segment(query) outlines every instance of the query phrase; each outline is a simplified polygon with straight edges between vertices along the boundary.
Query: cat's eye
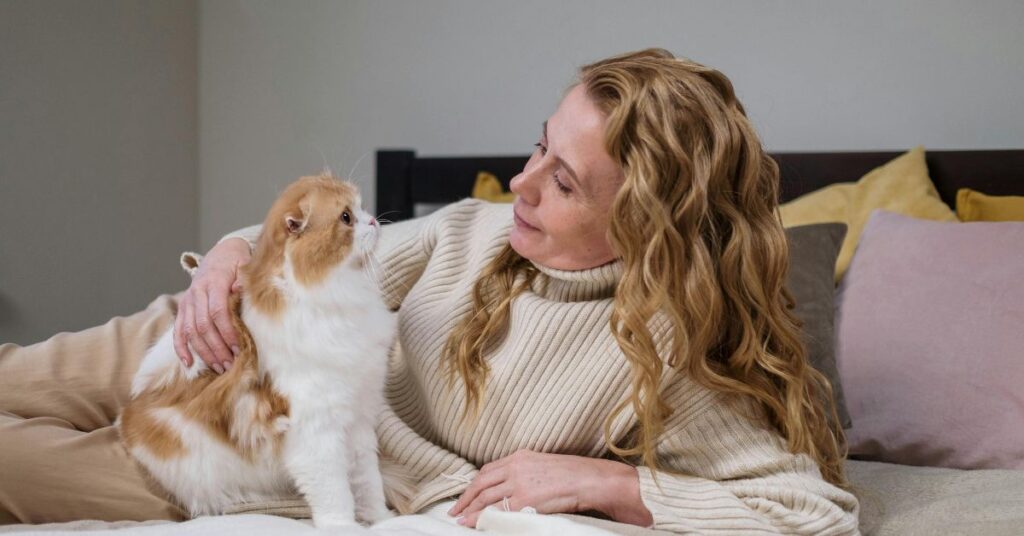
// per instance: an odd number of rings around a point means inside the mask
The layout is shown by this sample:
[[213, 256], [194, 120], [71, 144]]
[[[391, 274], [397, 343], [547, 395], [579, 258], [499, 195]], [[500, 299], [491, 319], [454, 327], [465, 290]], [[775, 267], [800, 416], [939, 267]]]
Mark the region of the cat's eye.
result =
[[349, 212], [347, 211], [343, 211], [340, 218], [345, 224], [350, 225], [351, 225], [351, 216]]

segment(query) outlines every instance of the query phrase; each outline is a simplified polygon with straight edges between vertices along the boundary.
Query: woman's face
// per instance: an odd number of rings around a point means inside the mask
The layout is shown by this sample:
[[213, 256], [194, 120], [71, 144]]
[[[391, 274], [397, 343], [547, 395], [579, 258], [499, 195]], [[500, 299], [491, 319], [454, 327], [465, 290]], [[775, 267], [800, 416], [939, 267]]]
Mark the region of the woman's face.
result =
[[606, 238], [612, 202], [623, 179], [621, 169], [606, 152], [603, 145], [606, 118], [591, 100], [581, 85], [577, 85], [568, 93], [554, 113], [546, 122], [537, 147], [521, 173], [512, 179], [509, 189], [518, 195], [514, 203], [515, 223], [510, 233], [510, 243], [513, 249], [523, 257], [543, 266], [565, 270], [582, 270], [604, 264], [616, 258]]

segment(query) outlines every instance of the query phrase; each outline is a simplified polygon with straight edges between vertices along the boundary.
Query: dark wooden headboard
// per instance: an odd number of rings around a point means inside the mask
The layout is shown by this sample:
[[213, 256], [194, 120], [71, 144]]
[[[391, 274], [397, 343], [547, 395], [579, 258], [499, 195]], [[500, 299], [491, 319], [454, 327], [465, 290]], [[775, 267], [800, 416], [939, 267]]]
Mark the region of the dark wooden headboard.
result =
[[[507, 190], [510, 179], [521, 171], [528, 156], [468, 157], [417, 157], [414, 150], [378, 150], [377, 155], [377, 214], [394, 221], [412, 218], [416, 203], [441, 204], [457, 201], [469, 196], [478, 171], [487, 171], [497, 176]], [[957, 189], [967, 187], [992, 195], [1024, 195], [1024, 149], [1007, 150], [974, 150], [930, 151], [926, 153], [929, 173], [943, 200], [953, 208]], [[856, 181], [870, 170], [898, 156], [902, 152], [821, 152], [817, 153], [777, 153], [771, 155], [779, 162], [781, 173], [781, 203], [833, 183]]]

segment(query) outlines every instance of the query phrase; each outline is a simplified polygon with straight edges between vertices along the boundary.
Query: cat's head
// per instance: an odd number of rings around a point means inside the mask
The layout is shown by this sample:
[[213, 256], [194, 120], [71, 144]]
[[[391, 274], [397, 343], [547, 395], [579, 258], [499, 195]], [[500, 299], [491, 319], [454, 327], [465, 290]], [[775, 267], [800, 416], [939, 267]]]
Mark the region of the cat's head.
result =
[[352, 183], [325, 175], [301, 177], [285, 189], [275, 202], [268, 213], [253, 261], [266, 269], [263, 275], [270, 275], [271, 271], [304, 287], [316, 287], [341, 267], [362, 271], [379, 238], [380, 226], [376, 219], [362, 209], [362, 199], [357, 187]]

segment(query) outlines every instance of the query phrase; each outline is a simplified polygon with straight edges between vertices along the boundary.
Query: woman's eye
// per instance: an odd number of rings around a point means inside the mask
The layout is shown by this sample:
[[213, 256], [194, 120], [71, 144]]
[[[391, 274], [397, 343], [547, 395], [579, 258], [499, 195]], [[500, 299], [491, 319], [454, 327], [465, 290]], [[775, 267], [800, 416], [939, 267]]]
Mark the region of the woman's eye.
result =
[[346, 224], [351, 225], [351, 217], [349, 212], [348, 211], [344, 211], [341, 215], [341, 220]]
[[[563, 183], [558, 179], [557, 173], [552, 174], [552, 178], [557, 187], [563, 195], [567, 196], [572, 190]], [[540, 153], [542, 156], [546, 154], [547, 148], [542, 142], [538, 142], [533, 145], [540, 151]]]
[[573, 191], [558, 179], [557, 174], [555, 174], [552, 176], [557, 188], [566, 196]]

